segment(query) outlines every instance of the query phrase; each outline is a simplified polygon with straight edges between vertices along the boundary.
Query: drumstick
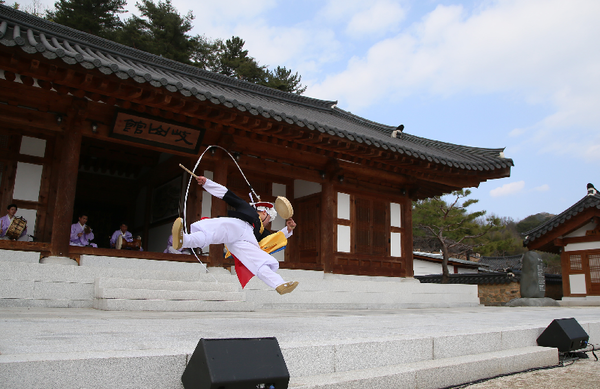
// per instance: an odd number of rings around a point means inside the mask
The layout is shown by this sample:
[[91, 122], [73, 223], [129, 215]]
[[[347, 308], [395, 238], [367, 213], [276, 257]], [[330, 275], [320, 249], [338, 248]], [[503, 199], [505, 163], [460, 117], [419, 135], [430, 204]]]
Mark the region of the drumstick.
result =
[[183, 165], [181, 163], [178, 165], [192, 176], [195, 178], [198, 178], [198, 176], [188, 169]]

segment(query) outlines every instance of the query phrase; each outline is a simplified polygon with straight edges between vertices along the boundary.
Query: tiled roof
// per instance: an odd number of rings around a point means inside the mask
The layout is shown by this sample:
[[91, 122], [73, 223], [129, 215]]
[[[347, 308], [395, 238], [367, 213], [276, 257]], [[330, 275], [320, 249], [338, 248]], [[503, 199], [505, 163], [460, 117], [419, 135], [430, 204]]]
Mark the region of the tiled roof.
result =
[[537, 227], [524, 233], [525, 236], [524, 241], [524, 246], [532, 242], [536, 239], [551, 231], [585, 210], [592, 208], [600, 209], [600, 193], [587, 195], [568, 209]]
[[503, 148], [482, 148], [463, 146], [431, 140], [406, 133], [400, 133], [396, 139], [390, 136], [397, 127], [380, 124], [360, 117], [336, 107], [336, 102], [311, 98], [281, 91], [238, 80], [173, 61], [82, 32], [0, 5], [0, 46], [17, 47], [31, 55], [39, 54], [49, 59], [59, 59], [70, 65], [79, 65], [87, 69], [95, 69], [107, 75], [114, 75], [124, 80], [130, 79], [136, 82], [166, 89], [171, 92], [230, 108], [323, 133], [421, 160], [469, 171], [491, 172], [512, 167], [513, 161], [502, 156]]
[[507, 269], [516, 270], [521, 270], [522, 266], [522, 262], [523, 254], [518, 255], [499, 257], [487, 257], [483, 256], [478, 262], [482, 265], [488, 266], [491, 271], [506, 271]]
[[[449, 283], [454, 284], [476, 284], [480, 285], [491, 284], [507, 284], [513, 282], [520, 282], [521, 276], [521, 271], [516, 271], [512, 272], [499, 272], [487, 273], [465, 274], [449, 274]], [[431, 274], [433, 275], [415, 276], [421, 283], [441, 283], [442, 274]], [[558, 285], [562, 284], [562, 276], [559, 274], [545, 274], [545, 281], [546, 285]]]

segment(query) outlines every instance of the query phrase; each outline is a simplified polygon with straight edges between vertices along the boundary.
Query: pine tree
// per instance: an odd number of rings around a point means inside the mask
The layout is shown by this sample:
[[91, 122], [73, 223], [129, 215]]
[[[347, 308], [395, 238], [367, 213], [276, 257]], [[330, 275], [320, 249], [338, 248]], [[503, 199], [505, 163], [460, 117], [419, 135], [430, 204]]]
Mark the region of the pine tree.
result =
[[117, 36], [117, 42], [183, 63], [190, 63], [195, 44], [192, 38], [187, 34], [192, 28], [193, 13], [189, 11], [185, 16], [181, 16], [172, 4], [170, 0], [160, 1], [156, 4], [151, 0], [142, 0], [142, 3], [135, 3], [142, 16], [141, 18], [134, 15], [125, 21], [124, 25]]
[[413, 204], [413, 234], [425, 234], [437, 240], [441, 246], [442, 254], [442, 283], [447, 283], [449, 279], [448, 261], [451, 250], [456, 250], [463, 253], [469, 252], [475, 247], [481, 244], [474, 241], [491, 231], [495, 231], [501, 228], [501, 220], [494, 216], [489, 216], [484, 224], [478, 223], [477, 220], [485, 216], [486, 211], [481, 211], [470, 213], [466, 212], [468, 207], [479, 201], [475, 199], [467, 199], [461, 205], [460, 201], [471, 194], [470, 190], [453, 191], [454, 202], [448, 203], [439, 197], [418, 201]]
[[220, 61], [219, 66], [219, 73], [232, 77], [251, 82], [258, 83], [265, 81], [266, 71], [264, 66], [260, 66], [256, 60], [248, 55], [248, 50], [244, 50], [245, 40], [235, 36], [230, 39], [226, 40], [219, 49], [220, 52], [219, 57]]
[[126, 0], [110, 0], [106, 1], [94, 0], [60, 0], [55, 3], [55, 11], [47, 11], [46, 18], [57, 23], [77, 29], [100, 37], [111, 38], [116, 30], [123, 26], [117, 14], [128, 12], [123, 9], [126, 4]]
[[306, 91], [307, 87], [301, 84], [301, 77], [298, 73], [292, 74], [292, 70], [289, 70], [284, 67], [277, 66], [277, 68], [273, 71], [267, 71], [266, 78], [263, 85], [276, 89], [292, 93], [301, 94]]

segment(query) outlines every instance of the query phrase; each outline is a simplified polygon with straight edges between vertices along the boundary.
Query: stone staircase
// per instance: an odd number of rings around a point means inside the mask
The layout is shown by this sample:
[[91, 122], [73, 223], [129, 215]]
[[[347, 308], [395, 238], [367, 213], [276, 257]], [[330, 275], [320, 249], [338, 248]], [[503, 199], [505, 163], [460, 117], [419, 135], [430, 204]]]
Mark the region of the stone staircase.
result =
[[94, 308], [111, 311], [215, 311], [250, 311], [254, 310], [253, 304], [245, 301], [245, 296], [236, 280], [229, 276], [215, 276], [220, 280], [216, 282], [207, 275], [202, 275], [198, 281], [191, 282], [142, 279], [100, 278], [95, 279], [94, 300]]
[[479, 306], [479, 300], [476, 285], [440, 284], [423, 284], [412, 278], [378, 277], [326, 274], [321, 271], [311, 271], [280, 269], [279, 272], [286, 281], [295, 280], [301, 283], [293, 293], [281, 296], [255, 277], [242, 290], [236, 276], [222, 268], [210, 268], [208, 274], [200, 263], [190, 263], [103, 256], [82, 255], [78, 267], [74, 261], [70, 265], [39, 262], [39, 253], [0, 250], [0, 306], [12, 307], [94, 308], [102, 310], [129, 311], [250, 311], [257, 309], [303, 309], [332, 310], [467, 307]]
[[79, 267], [73, 261], [71, 265], [47, 263], [39, 263], [39, 253], [28, 252], [0, 251], [0, 307], [92, 308], [104, 310], [129, 311], [254, 311], [254, 305], [247, 301], [237, 279], [224, 269], [212, 269], [208, 275], [199, 263], [173, 263], [139, 259], [91, 256], [82, 256]]
[[253, 302], [257, 309], [392, 309], [417, 308], [473, 307], [480, 305], [476, 285], [443, 284], [421, 284], [418, 280], [411, 278], [380, 277], [327, 274], [321, 271], [309, 271], [280, 269], [279, 274], [287, 281], [295, 280], [300, 282], [299, 286], [291, 294], [280, 296], [274, 293], [259, 280], [255, 277], [246, 285], [245, 289], [247, 300]]

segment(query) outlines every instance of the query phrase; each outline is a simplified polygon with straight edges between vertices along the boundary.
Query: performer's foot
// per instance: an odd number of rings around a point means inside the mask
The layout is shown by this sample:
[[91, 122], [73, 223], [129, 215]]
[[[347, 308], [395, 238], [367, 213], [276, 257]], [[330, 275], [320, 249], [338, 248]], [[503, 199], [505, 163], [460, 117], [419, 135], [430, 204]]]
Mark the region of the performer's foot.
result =
[[177, 218], [173, 224], [172, 229], [172, 238], [173, 242], [172, 246], [175, 250], [179, 250], [182, 247], [183, 243], [183, 222], [182, 218]]
[[286, 294], [291, 292], [298, 286], [299, 282], [295, 281], [291, 282], [287, 282], [276, 287], [276, 291], [281, 295]]

